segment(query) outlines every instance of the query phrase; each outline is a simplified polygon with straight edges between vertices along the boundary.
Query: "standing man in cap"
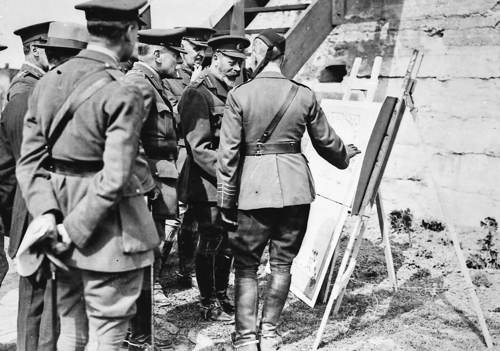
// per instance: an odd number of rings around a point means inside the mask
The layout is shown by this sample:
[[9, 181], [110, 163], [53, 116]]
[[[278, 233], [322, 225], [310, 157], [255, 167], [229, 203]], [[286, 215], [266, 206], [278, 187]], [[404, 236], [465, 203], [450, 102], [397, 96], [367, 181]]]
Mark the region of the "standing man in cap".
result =
[[[26, 277], [20, 277], [19, 290], [18, 335], [18, 350], [52, 350], [55, 346], [56, 340], [52, 340], [51, 333], [50, 315], [52, 302], [50, 298], [50, 283], [45, 279], [38, 279], [36, 275]], [[44, 52], [48, 63], [51, 68], [79, 53], [80, 50], [86, 47], [88, 40], [88, 33], [85, 27], [76, 23], [56, 22], [50, 22], [48, 32], [43, 39], [30, 44], [39, 52]], [[23, 94], [17, 93], [13, 94], [4, 111], [0, 125], [0, 149], [5, 150], [5, 154], [11, 156], [16, 163], [19, 159], [21, 146], [24, 116], [27, 109], [27, 102], [36, 82], [33, 75], [25, 73], [20, 80], [24, 81], [28, 90]], [[31, 219], [19, 188], [15, 192], [10, 230], [10, 236], [9, 255], [14, 258]], [[15, 169], [11, 168], [10, 177], [15, 178]], [[16, 103], [24, 104], [21, 111]], [[13, 86], [17, 85], [19, 81], [14, 80]], [[0, 184], [3, 184], [5, 180], [1, 177]]]
[[179, 193], [180, 200], [189, 205], [198, 224], [199, 241], [197, 246], [195, 262], [197, 282], [201, 297], [201, 312], [205, 319], [212, 320], [229, 320], [228, 313], [232, 313], [234, 308], [226, 294], [232, 257], [227, 248], [227, 233], [220, 216], [216, 203], [217, 186], [216, 173], [217, 150], [219, 146], [219, 134], [222, 116], [227, 95], [240, 73], [245, 54], [243, 50], [251, 44], [245, 37], [235, 36], [221, 36], [210, 40], [208, 44], [214, 51], [211, 65], [198, 80], [192, 83], [184, 92], [179, 103], [179, 109], [182, 130], [184, 134], [188, 156], [181, 173], [183, 185]]
[[[28, 107], [28, 99], [36, 84], [49, 68], [49, 64], [44, 49], [37, 46], [46, 42], [50, 22], [43, 22], [18, 29], [14, 33], [21, 38], [25, 60], [19, 72], [13, 79], [8, 90], [7, 100], [0, 123], [0, 208], [7, 210], [4, 216], [4, 226], [10, 237], [8, 254], [14, 258], [30, 219], [15, 178], [15, 166], [19, 157], [22, 139], [23, 119]], [[19, 297], [17, 325], [17, 346], [19, 350], [53, 350], [56, 341], [52, 340], [51, 325], [51, 311], [50, 288], [47, 288], [47, 279], [39, 279], [35, 275], [28, 277], [20, 277], [19, 284]]]
[[[189, 84], [199, 76], [205, 67], [207, 50], [208, 46], [207, 42], [215, 32], [213, 29], [204, 27], [186, 27], [182, 42], [182, 46], [185, 51], [182, 55], [183, 62], [177, 71], [175, 76], [164, 80], [170, 100], [172, 104], [177, 121], [180, 128], [180, 122], [178, 117], [177, 104], [182, 94]], [[178, 280], [181, 285], [188, 288], [192, 286], [194, 266], [194, 255], [196, 236], [196, 227], [192, 212], [185, 203], [179, 201], [179, 214], [181, 225], [177, 238], [179, 263]], [[181, 170], [186, 159], [187, 155], [184, 139], [180, 133], [178, 141], [179, 153], [177, 163], [177, 169]]]
[[183, 62], [178, 69], [176, 77], [168, 79], [167, 80], [166, 84], [173, 96], [178, 102], [183, 92], [188, 85], [200, 75], [203, 68], [202, 64], [206, 56], [206, 53], [208, 46], [207, 42], [215, 32], [214, 29], [206, 27], [186, 27], [182, 42], [182, 46], [185, 52], [182, 55]]
[[[222, 123], [218, 156], [217, 177], [218, 181], [217, 202], [221, 208], [223, 220], [230, 225], [237, 226], [237, 232], [231, 232], [229, 240], [235, 259], [235, 287], [236, 319], [233, 346], [236, 351], [269, 351], [279, 349], [280, 342], [277, 327], [287, 296], [291, 280], [290, 269], [292, 262], [300, 248], [306, 229], [310, 205], [315, 195], [313, 181], [306, 160], [300, 150], [301, 139], [306, 129], [316, 150], [324, 159], [342, 170], [349, 165], [349, 160], [360, 151], [350, 144], [347, 148], [329, 124], [314, 95], [310, 89], [284, 77], [280, 70], [285, 50], [285, 38], [271, 30], [260, 33], [253, 43], [252, 60], [255, 70], [254, 79], [239, 86], [229, 93]], [[266, 290], [260, 328], [260, 341], [257, 326], [258, 298], [257, 271], [262, 253], [269, 241], [271, 273]]]
[[[9, 267], [8, 262], [4, 248], [4, 239], [7, 229], [5, 226], [6, 221], [3, 217], [7, 215], [4, 212], [4, 207], [2, 206], [0, 210], [0, 287]], [[4, 108], [3, 107], [4, 92], [3, 89], [0, 93], [0, 109]], [[7, 45], [0, 44], [0, 51], [7, 49]], [[0, 186], [0, 192], [2, 189]]]
[[129, 321], [136, 311], [136, 302], [142, 287], [144, 268], [153, 264], [153, 249], [160, 243], [152, 217], [144, 200], [145, 191], [136, 169], [142, 118], [145, 113], [143, 94], [136, 88], [123, 81], [124, 74], [119, 71], [118, 62], [128, 59], [133, 52], [139, 23], [138, 9], [145, 5], [146, 0], [91, 0], [74, 7], [85, 12], [90, 39], [87, 48], [44, 76], [36, 87], [30, 99], [23, 132], [23, 141], [16, 174], [30, 213], [50, 223], [49, 235], [66, 246], [67, 250], [59, 256], [69, 268], [68, 272], [58, 270], [58, 311], [61, 327], [57, 348], [61, 350], [118, 350], [126, 335]]
[[[139, 60], [126, 75], [126, 81], [142, 90], [146, 107], [149, 111], [148, 115], [143, 116], [144, 122], [141, 133], [141, 141], [158, 190], [156, 196], [150, 203], [154, 220], [160, 237], [164, 242], [164, 247], [171, 244], [179, 227], [177, 203], [177, 187], [178, 171], [176, 167], [177, 153], [177, 136], [172, 107], [165, 93], [162, 79], [174, 76], [177, 64], [180, 62], [181, 40], [184, 31], [183, 27], [178, 29], [151, 29], [139, 31], [138, 36], [139, 45], [138, 50]], [[142, 293], [138, 301], [139, 309], [131, 324], [131, 333], [128, 340], [129, 345], [138, 349], [146, 344], [151, 344], [151, 332], [152, 305], [151, 292], [152, 284], [150, 277], [146, 274]], [[155, 272], [154, 277], [157, 279], [163, 264], [162, 257], [159, 251], [155, 256]], [[169, 341], [155, 337], [154, 344], [159, 347], [169, 345]]]

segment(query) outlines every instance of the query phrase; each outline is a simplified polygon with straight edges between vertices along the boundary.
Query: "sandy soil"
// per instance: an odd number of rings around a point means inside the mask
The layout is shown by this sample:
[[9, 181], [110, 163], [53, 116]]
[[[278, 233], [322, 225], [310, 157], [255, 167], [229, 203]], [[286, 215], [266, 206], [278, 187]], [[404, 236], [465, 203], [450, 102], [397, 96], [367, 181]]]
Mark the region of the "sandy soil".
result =
[[[338, 315], [330, 318], [320, 349], [325, 350], [361, 351], [376, 350], [384, 351], [407, 350], [423, 351], [430, 350], [486, 350], [473, 308], [466, 291], [463, 277], [458, 267], [453, 248], [444, 231], [437, 232], [421, 228], [421, 219], [413, 219], [413, 227], [391, 232], [391, 242], [398, 282], [398, 292], [393, 292], [387, 277], [383, 248], [377, 222], [370, 220], [353, 278], [350, 283], [343, 303]], [[176, 254], [171, 257], [172, 268], [161, 278], [162, 287], [168, 298], [157, 304], [156, 311], [157, 333], [172, 338], [174, 350], [230, 350], [229, 339], [234, 326], [201, 321], [197, 306], [197, 289], [181, 290], [176, 285], [175, 276]], [[313, 341], [324, 310], [324, 305], [318, 304], [313, 310], [291, 294], [283, 315], [283, 320], [280, 330], [284, 339], [283, 350], [308, 350]], [[500, 269], [470, 270], [478, 285], [476, 289], [492, 335], [497, 345], [495, 350], [500, 349]], [[459, 234], [466, 256], [479, 250], [479, 240], [487, 234], [477, 223], [479, 227]], [[262, 271], [261, 288], [265, 285], [265, 275]], [[347, 240], [346, 236], [340, 246], [345, 247]]]

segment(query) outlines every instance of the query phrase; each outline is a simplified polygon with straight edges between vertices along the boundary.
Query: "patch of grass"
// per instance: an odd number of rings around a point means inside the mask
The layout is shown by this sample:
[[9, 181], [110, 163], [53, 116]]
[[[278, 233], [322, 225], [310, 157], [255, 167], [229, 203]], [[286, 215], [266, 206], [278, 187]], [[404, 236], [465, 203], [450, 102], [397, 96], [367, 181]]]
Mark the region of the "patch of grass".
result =
[[445, 229], [445, 225], [444, 225], [439, 221], [435, 220], [431, 220], [427, 221], [428, 220], [422, 220], [421, 223], [421, 225], [424, 229], [432, 231], [439, 232], [443, 231]]
[[489, 280], [486, 274], [482, 272], [478, 272], [473, 276], [472, 280], [473, 284], [478, 287], [483, 286], [487, 288], [491, 287], [493, 285], [492, 284]]

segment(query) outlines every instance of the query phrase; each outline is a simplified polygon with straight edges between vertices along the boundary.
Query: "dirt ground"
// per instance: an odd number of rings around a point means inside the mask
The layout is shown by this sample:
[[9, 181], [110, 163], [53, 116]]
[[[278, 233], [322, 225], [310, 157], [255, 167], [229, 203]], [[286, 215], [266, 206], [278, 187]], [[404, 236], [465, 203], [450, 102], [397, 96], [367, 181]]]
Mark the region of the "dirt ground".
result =
[[[350, 283], [339, 314], [329, 320], [320, 350], [339, 351], [422, 351], [486, 350], [473, 308], [466, 291], [463, 277], [458, 267], [453, 247], [446, 236], [446, 231], [438, 232], [422, 228], [420, 219], [413, 218], [412, 224], [402, 221], [393, 224], [401, 230], [393, 230], [391, 234], [391, 244], [398, 281], [398, 292], [393, 292], [387, 277], [384, 255], [377, 223], [370, 219], [354, 275]], [[155, 316], [156, 334], [173, 341], [173, 346], [167, 350], [189, 351], [231, 350], [229, 342], [234, 326], [202, 321], [197, 306], [198, 294], [195, 288], [186, 290], [179, 287], [176, 281], [177, 258], [174, 251], [170, 259], [170, 264], [161, 279], [161, 285], [157, 283]], [[325, 305], [319, 304], [312, 309], [290, 294], [284, 313], [280, 331], [284, 339], [283, 351], [307, 351], [313, 342]], [[494, 350], [500, 350], [500, 270], [489, 268], [470, 270], [493, 339], [496, 344]], [[0, 297], [4, 303], [0, 315], [0, 335], [15, 337], [15, 320], [17, 302], [8, 297], [17, 297], [17, 275], [11, 271], [0, 290]], [[477, 255], [489, 232], [478, 223], [477, 227], [459, 234], [465, 256]], [[500, 247], [500, 238], [495, 230], [490, 244], [491, 258], [495, 259], [496, 247]], [[15, 351], [15, 343], [0, 343], [0, 351]], [[260, 269], [260, 286], [262, 291], [266, 280], [265, 271]], [[346, 236], [341, 242], [341, 250], [347, 244]]]
[[[377, 350], [383, 351], [470, 350], [486, 350], [477, 319], [466, 291], [463, 277], [459, 269], [453, 248], [444, 231], [437, 232], [421, 227], [421, 219], [413, 219], [413, 225], [404, 224], [391, 232], [391, 242], [398, 283], [398, 292], [393, 292], [387, 277], [383, 248], [377, 223], [370, 219], [354, 275], [338, 315], [329, 320], [320, 350], [360, 351]], [[176, 258], [174, 253], [171, 258], [171, 268], [162, 276], [161, 285], [166, 296], [156, 307], [156, 333], [171, 337], [174, 350], [230, 350], [229, 338], [234, 326], [201, 321], [197, 306], [197, 289], [182, 290], [176, 285], [175, 274]], [[308, 350], [313, 341], [325, 307], [319, 303], [313, 310], [290, 293], [280, 330], [284, 340], [283, 350]], [[495, 350], [500, 350], [500, 270], [492, 269], [470, 270], [474, 280], [478, 285], [476, 289], [491, 333], [496, 344]], [[479, 250], [478, 240], [485, 238], [486, 232], [478, 223], [477, 228], [459, 234], [466, 257]], [[259, 286], [263, 289], [266, 278], [262, 270]], [[345, 247], [347, 240], [346, 236], [341, 243], [341, 247]]]

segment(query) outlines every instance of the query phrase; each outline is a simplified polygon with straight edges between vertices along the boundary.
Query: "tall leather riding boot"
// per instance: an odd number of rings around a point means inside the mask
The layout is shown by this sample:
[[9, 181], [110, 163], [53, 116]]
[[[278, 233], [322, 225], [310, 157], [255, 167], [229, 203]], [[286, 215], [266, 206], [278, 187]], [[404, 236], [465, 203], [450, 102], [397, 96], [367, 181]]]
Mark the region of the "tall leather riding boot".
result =
[[197, 253], [196, 255], [195, 262], [196, 277], [198, 286], [202, 300], [212, 298], [214, 293], [214, 259], [213, 255]]
[[229, 314], [234, 314], [234, 306], [233, 304], [227, 295], [227, 287], [228, 289], [230, 271], [232, 260], [232, 256], [225, 252], [221, 252], [216, 255], [215, 268], [215, 283], [216, 295], [219, 302], [224, 311]]
[[270, 280], [268, 281], [266, 294], [263, 309], [260, 330], [260, 351], [271, 351], [278, 350], [281, 345], [281, 338], [277, 332], [277, 328], [280, 318], [283, 309], [287, 298], [291, 282], [291, 273], [273, 272], [270, 276]]
[[235, 300], [236, 304], [235, 325], [235, 332], [233, 335], [233, 349], [239, 351], [258, 351], [257, 328], [258, 296], [258, 282], [256, 278], [242, 277], [236, 277], [235, 282]]
[[220, 321], [225, 322], [233, 320], [222, 308], [216, 297], [214, 285], [215, 267], [215, 258], [213, 254], [202, 254], [198, 253], [196, 256], [196, 275], [198, 287], [200, 292], [201, 300], [200, 312], [205, 320]]
[[187, 276], [191, 273], [192, 269], [193, 262], [193, 258], [195, 249], [194, 241], [195, 235], [189, 226], [182, 225], [177, 235], [178, 245], [179, 269], [179, 274]]

